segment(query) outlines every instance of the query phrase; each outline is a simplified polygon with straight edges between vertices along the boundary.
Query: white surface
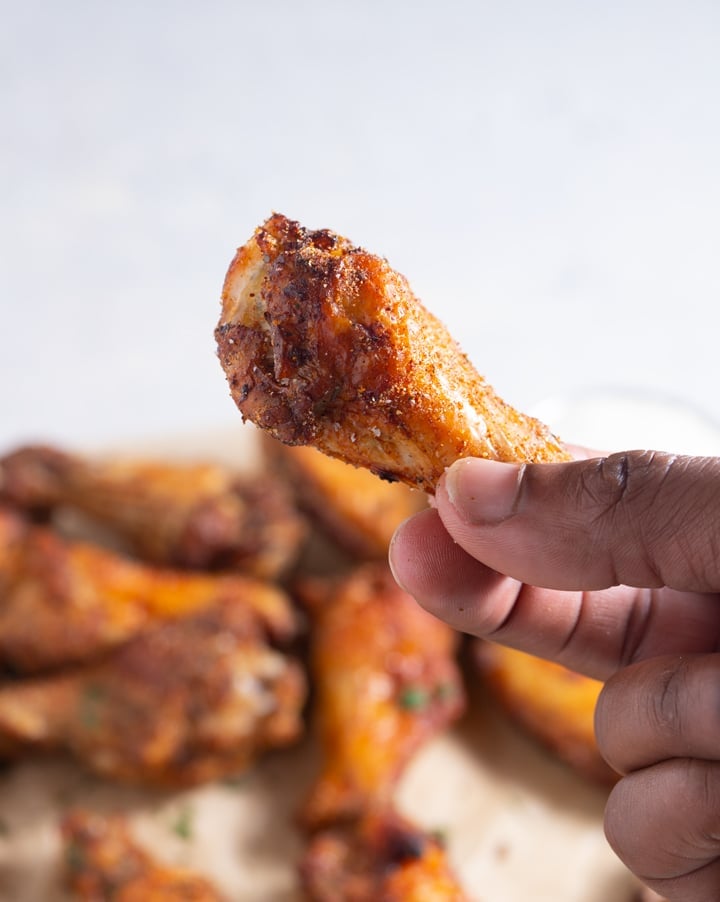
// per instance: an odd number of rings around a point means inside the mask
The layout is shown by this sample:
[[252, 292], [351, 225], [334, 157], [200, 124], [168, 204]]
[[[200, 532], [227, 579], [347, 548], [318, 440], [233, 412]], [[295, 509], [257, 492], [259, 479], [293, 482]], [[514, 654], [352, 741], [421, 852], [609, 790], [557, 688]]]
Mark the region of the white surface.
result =
[[670, 453], [709, 456], [720, 456], [720, 423], [692, 404], [652, 391], [641, 391], [598, 386], [566, 395], [546, 399], [534, 407], [532, 413], [550, 425], [555, 433], [587, 448], [605, 452], [639, 449], [661, 449]]
[[306, 0], [126, 3], [4, 2], [0, 32], [0, 445], [41, 437], [87, 443], [220, 426], [236, 417], [214, 354], [212, 334], [223, 275], [235, 248], [273, 208], [315, 227], [332, 227], [391, 260], [430, 307], [448, 322], [480, 369], [508, 400], [523, 407], [572, 388], [606, 382], [655, 388], [720, 414], [716, 372], [720, 255], [720, 5], [713, 1], [615, 3], [449, 2]]

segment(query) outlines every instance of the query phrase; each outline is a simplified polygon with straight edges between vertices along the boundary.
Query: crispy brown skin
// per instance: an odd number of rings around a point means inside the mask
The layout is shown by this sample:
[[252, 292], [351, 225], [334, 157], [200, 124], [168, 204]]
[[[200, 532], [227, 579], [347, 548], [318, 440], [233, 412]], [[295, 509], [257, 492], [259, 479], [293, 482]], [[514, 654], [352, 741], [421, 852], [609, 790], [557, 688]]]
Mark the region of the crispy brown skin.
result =
[[0, 687], [0, 755], [15, 757], [31, 752], [65, 748], [93, 771], [117, 780], [161, 786], [192, 785], [243, 771], [262, 750], [292, 743], [302, 730], [301, 711], [305, 696], [305, 678], [296, 662], [269, 647], [241, 603], [226, 601], [199, 615], [149, 628], [96, 664], [32, 679], [11, 681]]
[[278, 481], [256, 475], [246, 478], [213, 463], [181, 463], [168, 461], [128, 459], [103, 460], [87, 458], [47, 446], [25, 446], [0, 458], [0, 498], [31, 511], [65, 508], [77, 509], [120, 535], [137, 555], [156, 564], [206, 569], [233, 568], [261, 578], [275, 578], [289, 568], [296, 558], [303, 535], [302, 522]]
[[424, 742], [447, 727], [463, 711], [464, 695], [455, 655], [457, 636], [444, 624], [427, 613], [396, 585], [387, 566], [376, 564], [358, 568], [331, 589], [305, 587], [306, 597], [312, 596], [311, 666], [316, 694], [316, 719], [324, 761], [323, 769], [302, 811], [302, 822], [310, 829], [355, 816], [372, 807], [388, 803], [395, 785], [405, 765]]
[[95, 658], [158, 622], [180, 619], [225, 602], [243, 613], [248, 623], [261, 623], [267, 632], [278, 638], [287, 638], [295, 632], [296, 620], [285, 592], [270, 584], [238, 574], [225, 575], [162, 569], [143, 564], [90, 543], [65, 539], [49, 527], [25, 525], [16, 513], [0, 506], [0, 666], [25, 673]]
[[584, 777], [609, 785], [619, 778], [600, 755], [594, 735], [594, 710], [603, 683], [569, 670], [560, 665], [504, 646], [478, 641], [475, 646], [475, 657], [487, 684], [513, 719], [562, 760]]
[[327, 230], [310, 231], [278, 214], [273, 214], [237, 252], [224, 281], [221, 318], [216, 331], [218, 353], [236, 403], [242, 415], [287, 444], [312, 444], [323, 452], [392, 479], [432, 492], [444, 469], [460, 457], [475, 456], [502, 460], [541, 461], [565, 459], [569, 456], [544, 425], [507, 405], [477, 372], [444, 327], [414, 296], [405, 278], [393, 270], [387, 262]]
[[104, 816], [84, 811], [75, 811], [64, 817], [61, 827], [64, 848], [63, 865], [65, 883], [79, 902], [222, 902], [222, 897], [208, 880], [185, 869], [165, 866], [158, 863], [134, 841], [129, 832], [124, 818], [120, 815]]
[[433, 902], [467, 902], [467, 897], [451, 872], [444, 849], [438, 841], [388, 809], [368, 813], [358, 821], [322, 831], [314, 836], [300, 866], [301, 882], [309, 902]]

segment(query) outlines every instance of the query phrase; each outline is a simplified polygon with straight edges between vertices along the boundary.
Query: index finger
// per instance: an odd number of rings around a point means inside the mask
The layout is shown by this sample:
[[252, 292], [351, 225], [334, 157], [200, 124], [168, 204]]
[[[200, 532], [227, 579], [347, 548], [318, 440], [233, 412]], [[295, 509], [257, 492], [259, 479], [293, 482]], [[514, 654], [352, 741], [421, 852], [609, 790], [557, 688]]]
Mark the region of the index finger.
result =
[[714, 595], [681, 592], [670, 589], [642, 589], [620, 586], [594, 591], [567, 591], [533, 587], [492, 570], [466, 553], [448, 534], [436, 510], [427, 510], [409, 519], [397, 530], [391, 546], [390, 561], [397, 580], [423, 607], [458, 630], [515, 647], [602, 680], [627, 664], [657, 655], [714, 651], [720, 640], [720, 603]]

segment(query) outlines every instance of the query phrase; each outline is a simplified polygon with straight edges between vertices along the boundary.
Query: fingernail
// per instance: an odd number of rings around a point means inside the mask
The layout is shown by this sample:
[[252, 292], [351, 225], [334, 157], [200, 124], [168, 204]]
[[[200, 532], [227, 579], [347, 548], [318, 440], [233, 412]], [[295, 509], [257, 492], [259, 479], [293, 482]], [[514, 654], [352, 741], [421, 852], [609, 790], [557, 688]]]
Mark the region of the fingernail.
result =
[[446, 471], [444, 477], [444, 486], [450, 501], [462, 518], [472, 523], [491, 523], [506, 519], [513, 511], [517, 495], [518, 485], [523, 465], [503, 463], [477, 458], [465, 458], [454, 463]]

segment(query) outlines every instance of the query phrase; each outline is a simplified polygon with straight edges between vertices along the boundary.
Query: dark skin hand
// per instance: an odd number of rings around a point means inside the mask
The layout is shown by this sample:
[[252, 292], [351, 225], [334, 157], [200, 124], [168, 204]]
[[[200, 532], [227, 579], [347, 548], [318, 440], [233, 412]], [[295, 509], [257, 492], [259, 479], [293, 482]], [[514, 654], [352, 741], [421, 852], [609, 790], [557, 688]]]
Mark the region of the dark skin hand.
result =
[[413, 516], [398, 529], [389, 554], [396, 578], [425, 608], [458, 629], [531, 652], [606, 682], [596, 710], [597, 741], [608, 763], [624, 776], [609, 795], [605, 820], [606, 835], [618, 855], [641, 880], [671, 902], [700, 902], [720, 898], [720, 555], [720, 459], [680, 457], [653, 452], [631, 452], [567, 463], [509, 464], [468, 458], [450, 467], [438, 484], [434, 508]]

